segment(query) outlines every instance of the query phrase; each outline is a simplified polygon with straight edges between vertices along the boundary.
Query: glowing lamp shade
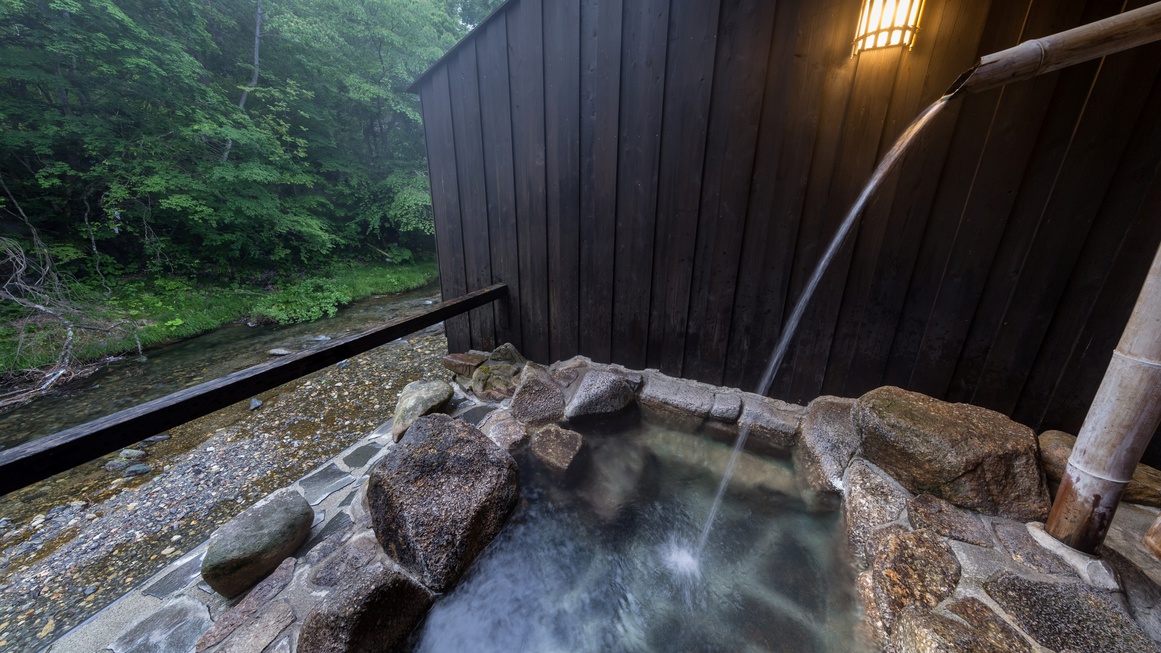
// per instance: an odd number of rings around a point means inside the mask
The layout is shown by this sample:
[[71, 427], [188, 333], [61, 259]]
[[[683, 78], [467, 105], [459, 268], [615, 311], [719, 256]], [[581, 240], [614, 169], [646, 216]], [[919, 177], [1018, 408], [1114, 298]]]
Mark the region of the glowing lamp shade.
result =
[[918, 30], [923, 0], [863, 0], [855, 39], [853, 43], [852, 56], [866, 50], [902, 45], [911, 48]]

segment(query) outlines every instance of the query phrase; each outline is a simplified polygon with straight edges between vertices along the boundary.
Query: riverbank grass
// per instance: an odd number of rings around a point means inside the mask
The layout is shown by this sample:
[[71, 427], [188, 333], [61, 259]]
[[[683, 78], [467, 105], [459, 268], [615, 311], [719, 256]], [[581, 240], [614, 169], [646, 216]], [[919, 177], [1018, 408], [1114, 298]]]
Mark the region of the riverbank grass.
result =
[[[74, 329], [74, 357], [81, 362], [94, 362], [112, 356], [135, 354], [138, 347], [147, 348], [188, 338], [236, 321], [293, 323], [333, 316], [341, 306], [375, 295], [391, 294], [420, 288], [432, 282], [439, 274], [434, 261], [395, 265], [337, 264], [326, 271], [296, 279], [277, 280], [271, 291], [246, 286], [199, 283], [180, 278], [110, 278], [100, 287], [77, 284], [71, 291], [84, 315], [84, 328]], [[9, 377], [56, 362], [66, 338], [66, 326], [15, 307], [0, 305], [0, 374]]]

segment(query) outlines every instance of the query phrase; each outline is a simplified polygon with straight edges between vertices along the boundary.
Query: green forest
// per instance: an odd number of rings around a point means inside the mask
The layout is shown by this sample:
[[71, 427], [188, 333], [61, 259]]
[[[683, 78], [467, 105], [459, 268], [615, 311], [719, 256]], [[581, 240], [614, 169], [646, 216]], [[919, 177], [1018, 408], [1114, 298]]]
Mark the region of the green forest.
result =
[[360, 296], [417, 287], [434, 278], [431, 207], [418, 98], [406, 91], [407, 85], [499, 3], [495, 0], [0, 0], [0, 261], [0, 370], [12, 381], [38, 382], [93, 357], [194, 334], [238, 318], [288, 322], [317, 318]]

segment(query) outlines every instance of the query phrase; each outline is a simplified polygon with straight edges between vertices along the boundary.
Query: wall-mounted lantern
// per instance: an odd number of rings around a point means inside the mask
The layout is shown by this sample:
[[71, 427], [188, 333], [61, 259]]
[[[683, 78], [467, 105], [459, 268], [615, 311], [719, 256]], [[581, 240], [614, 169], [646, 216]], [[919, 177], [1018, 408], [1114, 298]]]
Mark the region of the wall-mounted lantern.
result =
[[852, 57], [864, 50], [903, 45], [909, 49], [913, 46], [915, 37], [919, 27], [919, 21], [924, 0], [863, 0], [855, 38], [853, 44]]

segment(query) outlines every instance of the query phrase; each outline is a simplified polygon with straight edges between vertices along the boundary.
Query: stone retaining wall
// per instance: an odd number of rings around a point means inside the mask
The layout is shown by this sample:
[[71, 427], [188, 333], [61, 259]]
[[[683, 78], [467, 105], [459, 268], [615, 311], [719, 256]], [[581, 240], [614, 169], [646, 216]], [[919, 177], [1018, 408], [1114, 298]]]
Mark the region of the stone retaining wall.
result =
[[[795, 460], [795, 481], [781, 491], [798, 494], [815, 510], [842, 509], [865, 614], [861, 644], [895, 653], [938, 651], [1155, 651], [1161, 634], [1161, 568], [1133, 545], [1156, 511], [1127, 505], [1114, 522], [1105, 559], [1099, 562], [1054, 546], [1037, 523], [1047, 514], [1048, 493], [1035, 434], [1001, 415], [975, 407], [945, 403], [894, 388], [881, 388], [858, 399], [823, 397], [803, 407], [731, 389], [576, 358], [546, 367], [527, 362], [509, 344], [494, 351], [449, 356], [446, 365], [459, 376], [454, 399], [426, 387], [433, 400], [401, 398], [415, 422], [398, 429], [390, 422], [293, 487], [314, 509], [316, 521], [305, 543], [243, 597], [229, 602], [197, 577], [205, 544], [53, 645], [51, 651], [249, 651], [268, 653], [366, 650], [369, 643], [400, 642], [498, 530], [518, 493], [507, 452], [523, 446], [563, 482], [578, 482], [594, 453], [575, 428], [590, 420], [607, 420], [637, 410], [645, 419], [730, 443], [744, 433], [747, 450]], [[462, 515], [457, 521], [399, 539], [404, 527], [435, 513]], [[491, 487], [479, 496], [453, 495], [445, 507], [424, 513], [424, 505], [454, 486]], [[459, 468], [442, 456], [453, 441], [472, 443]], [[491, 469], [488, 483], [459, 480], [474, 469]], [[418, 416], [441, 408], [465, 421]], [[428, 484], [442, 470], [456, 477], [445, 486]], [[593, 502], [595, 512], [618, 505], [614, 497]], [[392, 510], [415, 511], [406, 519], [391, 518]]]

